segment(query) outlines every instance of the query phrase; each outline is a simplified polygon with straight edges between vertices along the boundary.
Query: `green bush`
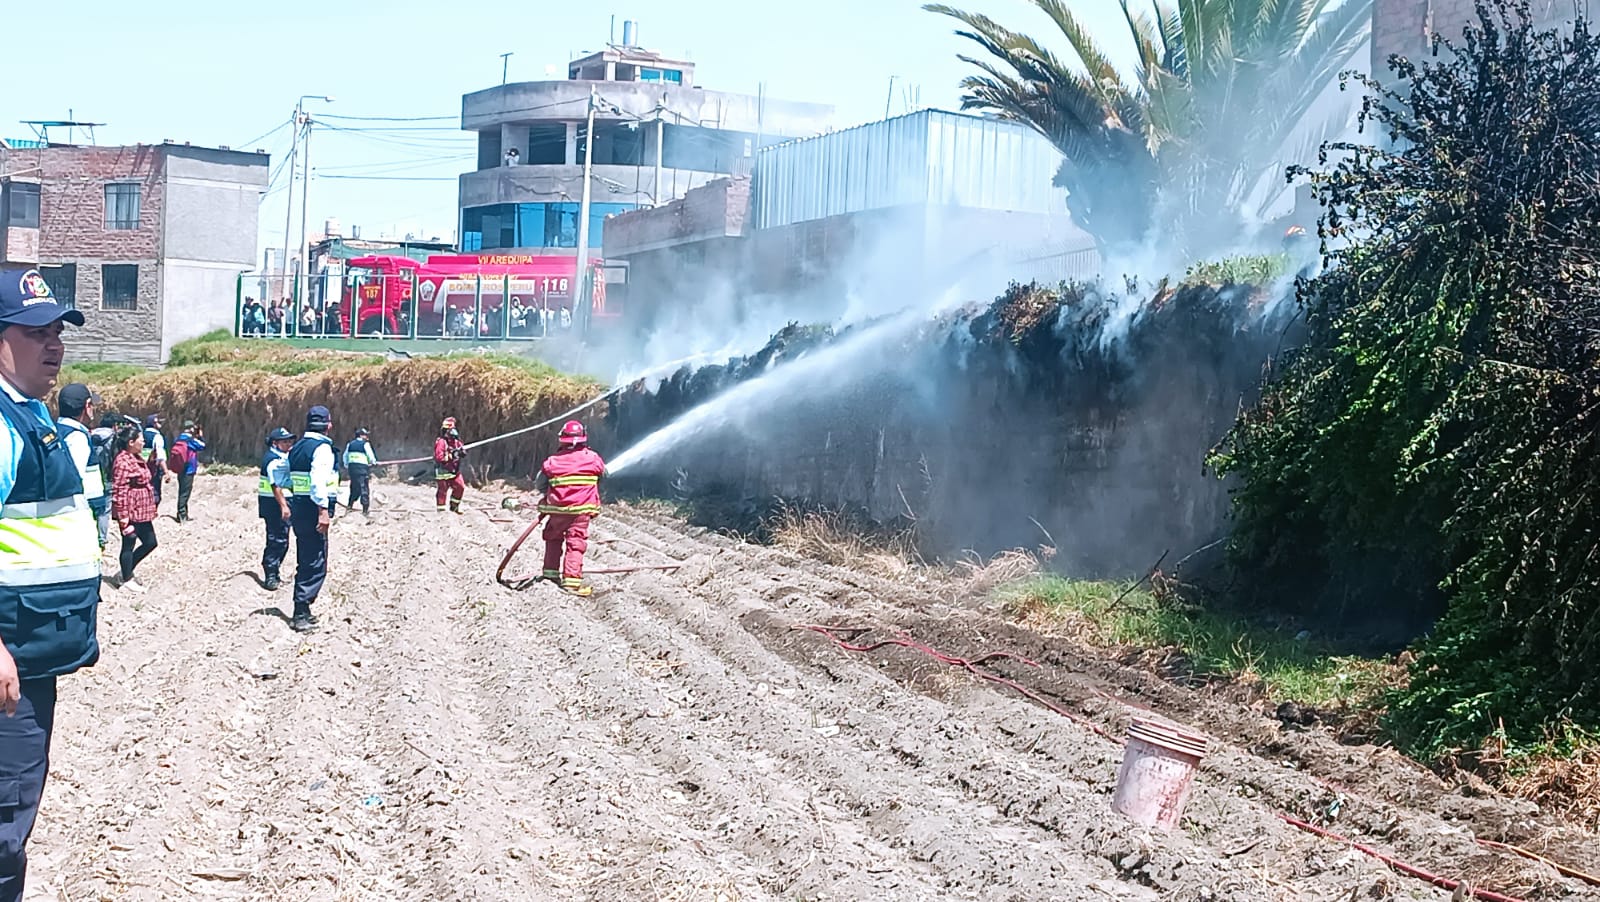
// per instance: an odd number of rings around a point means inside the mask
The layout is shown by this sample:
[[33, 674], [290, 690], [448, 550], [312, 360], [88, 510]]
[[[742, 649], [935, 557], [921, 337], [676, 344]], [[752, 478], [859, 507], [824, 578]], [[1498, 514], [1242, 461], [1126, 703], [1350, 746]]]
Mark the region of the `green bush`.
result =
[[1423, 624], [1437, 616], [1405, 687], [1392, 698], [1387, 725], [1404, 747], [1425, 758], [1476, 747], [1490, 737], [1535, 744], [1562, 723], [1600, 726], [1600, 508], [1600, 182], [1600, 42], [1583, 21], [1569, 37], [1533, 29], [1524, 3], [1479, 2], [1477, 25], [1423, 66], [1395, 60], [1396, 89], [1384, 90], [1369, 80], [1362, 125], [1381, 130], [1386, 146], [1330, 145], [1312, 181], [1324, 206], [1323, 237], [1346, 245], [1331, 254], [1328, 271], [1301, 292], [1307, 342], [1278, 361], [1258, 404], [1246, 411], [1212, 459], [1221, 472], [1238, 476], [1232, 556], [1265, 599], [1292, 598], [1327, 615], [1398, 616]]

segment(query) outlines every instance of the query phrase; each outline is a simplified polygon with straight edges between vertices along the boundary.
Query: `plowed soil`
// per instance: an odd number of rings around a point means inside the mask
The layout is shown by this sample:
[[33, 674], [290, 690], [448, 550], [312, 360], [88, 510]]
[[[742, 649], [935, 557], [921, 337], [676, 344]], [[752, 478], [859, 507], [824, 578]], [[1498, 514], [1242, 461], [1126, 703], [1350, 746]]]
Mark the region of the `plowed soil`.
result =
[[[918, 574], [890, 582], [690, 528], [664, 515], [616, 505], [594, 524], [593, 568], [676, 562], [680, 569], [594, 576], [595, 597], [575, 599], [544, 583], [518, 592], [494, 582], [495, 565], [528, 516], [494, 509], [500, 495], [469, 494], [477, 509], [460, 516], [434, 513], [428, 488], [381, 484], [374, 514], [336, 520], [319, 633], [300, 637], [286, 627], [289, 592], [261, 589], [252, 478], [207, 476], [197, 481], [194, 523], [159, 522], [162, 547], [142, 568], [145, 596], [107, 588], [102, 609], [103, 661], [63, 681], [50, 784], [32, 847], [30, 899], [494, 900], [509, 899], [1136, 899], [1141, 900], [1448, 899], [1451, 895], [1344, 845], [1291, 828], [1278, 813], [1314, 821], [1434, 873], [1530, 899], [1600, 899], [1600, 892], [1537, 864], [1478, 847], [1475, 836], [1534, 845], [1578, 866], [1600, 861], [1600, 842], [1544, 822], [1530, 805], [1461, 795], [1390, 751], [1342, 746], [1319, 732], [1289, 732], [1254, 711], [1173, 685], [1003, 622], [982, 599]], [[1180, 830], [1167, 836], [1136, 826], [1109, 808], [1122, 746], [1007, 689], [903, 647], [852, 654], [798, 624], [868, 627], [867, 640], [906, 633], [956, 656], [1010, 650], [1039, 662], [986, 664], [1119, 738], [1134, 708], [1150, 709], [1213, 737]], [[512, 564], [521, 573], [538, 567], [533, 547]]]

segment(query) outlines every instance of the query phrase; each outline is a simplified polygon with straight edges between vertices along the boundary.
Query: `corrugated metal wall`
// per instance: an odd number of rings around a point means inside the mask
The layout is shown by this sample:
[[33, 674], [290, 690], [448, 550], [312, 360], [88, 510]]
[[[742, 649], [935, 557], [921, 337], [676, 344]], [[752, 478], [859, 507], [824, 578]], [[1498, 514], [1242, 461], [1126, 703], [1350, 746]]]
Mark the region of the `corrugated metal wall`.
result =
[[1065, 193], [1051, 184], [1061, 156], [1049, 142], [1025, 126], [1014, 123], [940, 111], [928, 110], [821, 136], [762, 148], [757, 154], [752, 195], [756, 228], [770, 228], [848, 213], [911, 204], [953, 205], [995, 210], [1065, 214]]

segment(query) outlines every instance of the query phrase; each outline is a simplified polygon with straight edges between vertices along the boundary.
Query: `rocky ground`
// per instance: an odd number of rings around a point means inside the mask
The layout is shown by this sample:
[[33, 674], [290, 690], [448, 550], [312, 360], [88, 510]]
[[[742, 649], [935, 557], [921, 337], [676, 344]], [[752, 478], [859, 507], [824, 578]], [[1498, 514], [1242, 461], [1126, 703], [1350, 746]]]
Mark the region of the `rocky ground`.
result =
[[[1554, 869], [1477, 846], [1475, 836], [1535, 845], [1578, 867], [1600, 860], [1600, 842], [1544, 822], [1530, 805], [1458, 794], [1393, 753], [1285, 729], [1252, 710], [1177, 687], [1003, 622], [978, 596], [914, 573], [889, 581], [706, 533], [652, 510], [614, 506], [594, 527], [593, 567], [678, 562], [679, 570], [596, 576], [593, 599], [569, 598], [545, 583], [517, 592], [494, 582], [495, 564], [528, 517], [496, 509], [500, 496], [474, 492], [465, 516], [435, 514], [427, 488], [381, 484], [375, 514], [335, 521], [331, 578], [319, 606], [323, 631], [303, 638], [287, 629], [288, 590], [262, 591], [252, 477], [204, 477], [197, 482], [194, 523], [160, 522], [161, 549], [142, 567], [147, 595], [105, 590], [100, 665], [63, 681], [51, 781], [33, 843], [31, 900], [243, 898], [268, 900], [735, 899], [1447, 899], [1452, 896], [1340, 843], [1291, 828], [1278, 814], [1312, 820], [1432, 872], [1528, 899], [1600, 899], [1600, 889], [1558, 877]], [[1180, 832], [1166, 837], [1132, 825], [1108, 807], [1122, 748], [1087, 725], [1120, 737], [1134, 708], [1148, 708], [1214, 737]], [[853, 654], [796, 624], [871, 627], [867, 640], [906, 633], [957, 656], [1011, 650], [1041, 663], [992, 665], [1083, 720], [1068, 719], [1006, 689], [903, 647]], [[513, 561], [514, 571], [537, 569], [536, 548]]]

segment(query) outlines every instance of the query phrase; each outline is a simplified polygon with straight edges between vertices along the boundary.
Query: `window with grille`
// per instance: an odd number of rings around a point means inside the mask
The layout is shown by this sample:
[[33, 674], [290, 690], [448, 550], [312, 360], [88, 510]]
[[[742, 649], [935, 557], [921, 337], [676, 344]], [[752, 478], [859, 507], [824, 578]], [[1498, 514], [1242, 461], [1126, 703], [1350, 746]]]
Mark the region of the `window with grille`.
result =
[[8, 201], [8, 211], [7, 224], [11, 227], [36, 229], [40, 227], [40, 185], [36, 183], [12, 182], [4, 186]]
[[102, 264], [102, 287], [101, 310], [135, 310], [137, 306], [138, 278], [138, 264]]
[[136, 183], [110, 183], [105, 186], [105, 225], [108, 230], [135, 230], [139, 228], [140, 186]]
[[51, 265], [45, 264], [37, 268], [60, 305], [69, 308], [75, 308], [76, 264], [65, 264]]

